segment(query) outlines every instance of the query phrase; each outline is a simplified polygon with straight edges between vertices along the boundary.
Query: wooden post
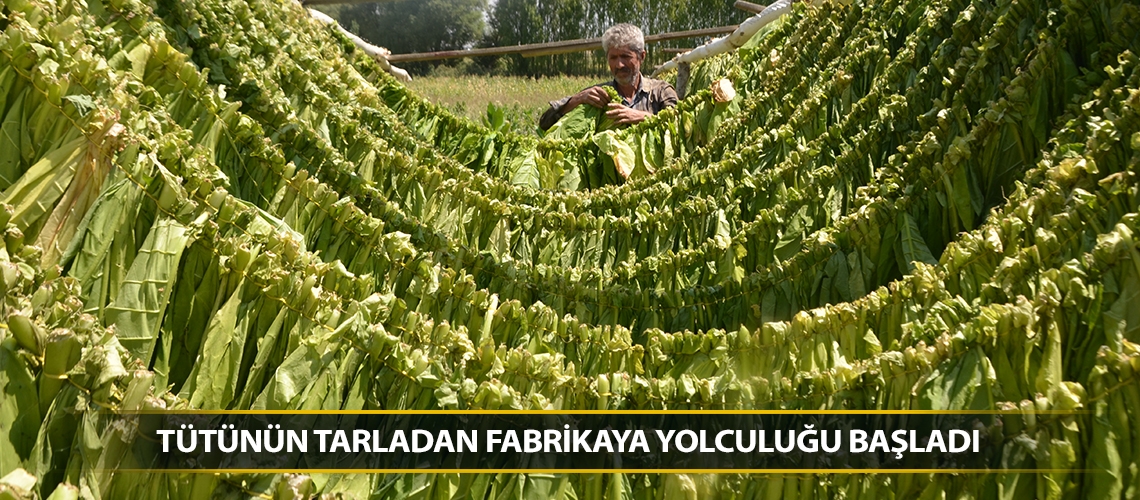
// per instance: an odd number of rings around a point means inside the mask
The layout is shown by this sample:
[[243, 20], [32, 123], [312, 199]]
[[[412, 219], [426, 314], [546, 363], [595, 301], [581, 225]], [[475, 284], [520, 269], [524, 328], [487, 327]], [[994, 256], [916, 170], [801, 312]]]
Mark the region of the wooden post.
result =
[[676, 89], [679, 99], [683, 99], [687, 93], [687, 89], [690, 72], [690, 63], [685, 62], [679, 63], [677, 69], [676, 86], [675, 91]]

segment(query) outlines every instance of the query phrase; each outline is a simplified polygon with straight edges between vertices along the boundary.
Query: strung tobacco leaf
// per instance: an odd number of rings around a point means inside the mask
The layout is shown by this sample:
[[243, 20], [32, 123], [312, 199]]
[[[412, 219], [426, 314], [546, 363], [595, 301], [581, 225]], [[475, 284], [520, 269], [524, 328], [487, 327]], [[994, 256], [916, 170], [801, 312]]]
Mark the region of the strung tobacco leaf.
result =
[[149, 364], [158, 338], [163, 316], [169, 303], [169, 299], [173, 290], [182, 253], [192, 238], [189, 228], [170, 218], [162, 218], [157, 221], [145, 240], [129, 270], [115, 301], [106, 308], [103, 319], [107, 325], [115, 325], [121, 342], [133, 356]]
[[[68, 187], [83, 162], [84, 154], [87, 150], [87, 138], [80, 137], [69, 140], [34, 164], [12, 185], [6, 189], [0, 198], [0, 202], [12, 205], [14, 209], [12, 220], [18, 227], [26, 229], [45, 214], [54, 209], [56, 203]], [[72, 136], [78, 135], [78, 131], [73, 131]]]

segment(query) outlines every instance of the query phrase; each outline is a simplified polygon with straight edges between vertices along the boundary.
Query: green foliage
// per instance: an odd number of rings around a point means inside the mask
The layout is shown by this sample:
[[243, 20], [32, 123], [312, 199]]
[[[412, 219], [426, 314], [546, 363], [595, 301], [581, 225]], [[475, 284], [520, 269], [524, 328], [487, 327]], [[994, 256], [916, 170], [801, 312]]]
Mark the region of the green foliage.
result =
[[[545, 137], [556, 139], [578, 139], [587, 138], [598, 132], [617, 128], [612, 119], [606, 116], [606, 109], [587, 105], [580, 105], [565, 115], [546, 132]], [[614, 88], [606, 86], [605, 89], [609, 97], [609, 102], [620, 102], [620, 97]]]
[[[1138, 474], [1140, 334], [1136, 298], [1140, 292], [1140, 46], [1126, 34], [1140, 30], [1140, 8], [1132, 1], [1028, 0], [995, 5], [985, 0], [892, 0], [885, 3], [802, 5], [747, 52], [720, 60], [739, 93], [728, 105], [703, 90], [641, 124], [580, 139], [537, 138], [510, 133], [504, 110], [490, 106], [485, 127], [423, 100], [294, 3], [205, 0], [148, 4], [126, 0], [107, 4], [6, 1], [0, 59], [5, 140], [20, 147], [2, 168], [11, 175], [0, 215], [0, 425], [0, 494], [15, 498], [144, 498], [366, 496], [625, 498], [720, 497], [1067, 498], [1128, 496]], [[217, 409], [1005, 409], [1013, 412], [995, 468], [1048, 468], [1038, 474], [571, 475], [435, 475], [123, 474], [134, 432], [108, 411], [194, 407]], [[616, 186], [616, 167], [644, 173]]]

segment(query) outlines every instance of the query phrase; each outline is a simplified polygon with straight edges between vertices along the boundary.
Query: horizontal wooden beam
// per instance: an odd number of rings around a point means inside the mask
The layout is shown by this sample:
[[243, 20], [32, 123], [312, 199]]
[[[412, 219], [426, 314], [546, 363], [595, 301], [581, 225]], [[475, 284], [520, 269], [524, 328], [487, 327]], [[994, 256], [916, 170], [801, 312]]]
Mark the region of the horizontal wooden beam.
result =
[[[535, 57], [547, 55], [594, 50], [602, 48], [602, 42], [600, 37], [592, 38], [522, 45], [434, 52], [405, 54], [395, 54], [388, 57], [390, 62], [409, 62], [439, 60], [457, 58], [519, 54], [525, 57]], [[725, 34], [733, 32], [739, 26], [737, 25], [674, 32], [645, 36], [646, 43], [654, 43], [671, 40]]]
[[[601, 38], [590, 38], [592, 39], [574, 40], [533, 45], [547, 45], [547, 47], [537, 47], [517, 52], [526, 58], [602, 49]], [[726, 34], [735, 31], [738, 25], [718, 27], [674, 32], [645, 36], [646, 44], [679, 39]]]
[[765, 6], [743, 0], [736, 0], [734, 4], [735, 8], [756, 14], [761, 12], [767, 7]]
[[591, 39], [564, 41], [566, 42], [554, 42], [555, 46], [532, 49], [528, 49], [517, 53], [525, 57], [536, 57], [550, 55], [596, 50], [600, 50], [602, 46], [601, 38], [592, 38]]
[[540, 44], [533, 44], [531, 45], [524, 45], [473, 49], [402, 54], [395, 54], [388, 56], [388, 60], [392, 62], [412, 62], [438, 60], [467, 57], [492, 56], [512, 54], [519, 53]]
[[373, 3], [397, 1], [395, 0], [303, 0], [302, 4], [306, 6], [323, 5], [350, 4]]

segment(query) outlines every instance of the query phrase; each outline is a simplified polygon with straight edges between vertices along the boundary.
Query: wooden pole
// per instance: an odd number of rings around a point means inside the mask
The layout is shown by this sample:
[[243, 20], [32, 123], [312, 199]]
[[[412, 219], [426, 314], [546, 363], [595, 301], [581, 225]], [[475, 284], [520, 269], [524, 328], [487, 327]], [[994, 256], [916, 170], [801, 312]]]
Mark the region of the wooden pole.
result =
[[528, 58], [549, 55], [596, 50], [600, 50], [602, 46], [601, 38], [591, 38], [593, 39], [575, 40], [564, 42], [552, 42], [557, 45], [546, 48], [528, 49], [517, 53]]
[[[519, 54], [525, 57], [535, 57], [547, 55], [594, 50], [602, 48], [601, 37], [593, 38], [512, 46], [405, 54], [395, 54], [388, 57], [390, 62], [408, 62], [438, 60], [455, 58]], [[670, 40], [716, 35], [730, 33], [736, 30], [739, 25], [726, 26], [675, 32], [646, 36], [645, 43], [653, 43]]]
[[303, 0], [302, 4], [306, 6], [319, 5], [353, 4], [385, 2], [396, 1], [394, 0]]
[[676, 80], [676, 90], [678, 94], [678, 98], [683, 99], [687, 93], [690, 74], [690, 64], [686, 62], [678, 65]]
[[[562, 42], [552, 42], [556, 44], [567, 44], [559, 47], [537, 49], [520, 52], [522, 56], [527, 58], [564, 53], [602, 49], [601, 38]], [[646, 44], [679, 39], [716, 35], [730, 33], [736, 30], [739, 25], [717, 27], [674, 32], [645, 36]]]
[[736, 0], [734, 4], [735, 8], [756, 14], [760, 13], [764, 10], [765, 6], [743, 0]]
[[520, 53], [529, 50], [539, 50], [539, 45], [549, 45], [547, 44], [532, 44], [525, 45], [485, 48], [463, 50], [441, 51], [424, 53], [394, 54], [388, 57], [389, 61], [396, 62], [409, 62], [438, 60], [456, 58], [501, 55]]

